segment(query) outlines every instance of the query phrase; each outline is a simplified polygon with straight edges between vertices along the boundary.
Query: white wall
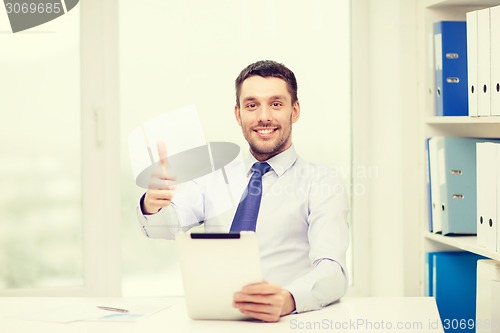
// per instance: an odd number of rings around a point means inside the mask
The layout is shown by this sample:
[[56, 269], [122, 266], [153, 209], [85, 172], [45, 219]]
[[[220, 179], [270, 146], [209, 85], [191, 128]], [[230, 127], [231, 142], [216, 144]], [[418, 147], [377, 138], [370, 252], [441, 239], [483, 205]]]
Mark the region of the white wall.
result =
[[242, 1], [220, 0], [207, 2], [193, 1], [170, 1], [151, 0], [136, 2], [122, 2], [120, 10], [122, 112], [124, 116], [124, 131], [130, 130], [143, 120], [176, 107], [192, 103], [198, 106], [209, 141], [224, 140], [245, 143], [232, 114], [234, 103], [234, 79], [245, 66], [257, 60], [270, 59], [282, 62], [295, 72], [299, 85], [299, 98], [302, 108], [302, 114], [294, 133], [295, 142], [303, 156], [328, 164], [339, 163], [349, 166], [350, 78], [349, 1], [255, 1]]
[[[378, 172], [365, 183], [368, 188], [369, 195], [363, 198], [363, 212], [355, 211], [355, 222], [363, 223], [365, 227], [360, 230], [360, 239], [367, 242], [366, 255], [369, 259], [367, 271], [368, 276], [367, 291], [371, 296], [398, 296], [418, 294], [419, 272], [423, 263], [419, 261], [418, 247], [420, 235], [418, 225], [418, 203], [412, 203], [405, 199], [405, 194], [417, 189], [411, 188], [415, 177], [413, 173], [416, 169], [416, 155], [422, 147], [416, 142], [418, 126], [417, 120], [416, 79], [416, 1], [380, 0], [376, 1], [364, 0], [354, 0], [356, 10], [353, 17], [353, 24], [357, 29], [354, 41], [354, 50], [366, 54], [367, 59], [363, 59], [359, 54], [353, 54], [354, 60], [353, 92], [356, 99], [353, 102], [354, 108], [354, 138], [355, 160], [362, 160], [365, 164], [375, 167]], [[362, 66], [367, 72], [356, 70], [357, 65]], [[367, 99], [361, 103], [358, 99]]]

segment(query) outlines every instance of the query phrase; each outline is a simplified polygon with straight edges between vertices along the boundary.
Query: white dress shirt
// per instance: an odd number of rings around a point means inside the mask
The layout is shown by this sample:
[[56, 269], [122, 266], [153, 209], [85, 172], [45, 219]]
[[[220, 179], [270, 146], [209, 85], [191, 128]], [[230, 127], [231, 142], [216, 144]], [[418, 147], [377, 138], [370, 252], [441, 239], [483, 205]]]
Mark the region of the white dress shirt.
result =
[[[346, 264], [346, 252], [349, 241], [347, 217], [349, 211], [346, 189], [335, 172], [335, 170], [307, 162], [298, 157], [293, 146], [287, 150], [267, 160], [272, 169], [264, 175], [262, 181], [263, 191], [261, 204], [257, 221], [256, 234], [259, 245], [263, 276], [269, 282], [279, 284], [293, 295], [298, 313], [318, 309], [339, 299], [345, 294], [348, 284]], [[251, 175], [251, 167], [256, 160], [249, 152], [246, 160], [237, 159], [225, 168], [225, 178], [221, 170], [181, 185], [176, 188], [171, 204], [153, 215], [143, 215], [138, 206], [138, 218], [143, 232], [147, 237], [173, 239], [178, 231], [185, 231], [203, 223], [206, 232], [228, 232], [238, 203]]]

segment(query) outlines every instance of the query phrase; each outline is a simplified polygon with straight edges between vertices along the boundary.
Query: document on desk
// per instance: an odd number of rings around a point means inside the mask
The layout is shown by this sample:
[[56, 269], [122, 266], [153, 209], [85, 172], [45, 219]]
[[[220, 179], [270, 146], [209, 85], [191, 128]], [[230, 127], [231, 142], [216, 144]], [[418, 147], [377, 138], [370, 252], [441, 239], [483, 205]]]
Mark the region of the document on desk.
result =
[[148, 305], [144, 304], [133, 305], [129, 304], [125, 305], [107, 304], [93, 304], [88, 303], [84, 304], [69, 304], [28, 313], [18, 314], [10, 318], [16, 319], [38, 321], [58, 323], [67, 323], [83, 321], [116, 322], [134, 322], [160, 311], [170, 307], [170, 305]]

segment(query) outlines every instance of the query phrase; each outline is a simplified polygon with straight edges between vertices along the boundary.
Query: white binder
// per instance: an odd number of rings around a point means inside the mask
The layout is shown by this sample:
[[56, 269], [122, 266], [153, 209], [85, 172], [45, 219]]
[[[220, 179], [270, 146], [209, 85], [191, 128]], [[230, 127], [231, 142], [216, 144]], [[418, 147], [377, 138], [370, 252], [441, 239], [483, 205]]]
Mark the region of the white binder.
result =
[[430, 170], [431, 192], [432, 201], [431, 212], [432, 216], [433, 232], [437, 233], [442, 231], [441, 204], [440, 191], [440, 184], [441, 184], [439, 175], [438, 154], [438, 145], [440, 141], [442, 146], [442, 138], [438, 137], [434, 137], [429, 139], [429, 160]]
[[468, 80], [468, 112], [469, 116], [478, 116], [478, 111], [477, 107], [478, 99], [477, 74], [478, 59], [477, 38], [477, 21], [478, 11], [473, 11], [466, 14], [467, 36], [467, 58]]
[[492, 329], [491, 325], [487, 325], [492, 322], [492, 306], [493, 300], [492, 289], [494, 280], [500, 280], [500, 262], [492, 260], [477, 260], [477, 278], [476, 301], [476, 333], [491, 333]]
[[496, 167], [497, 161], [497, 150], [498, 144], [488, 142], [476, 143], [477, 199], [477, 241], [478, 245], [482, 246], [494, 251], [496, 250], [497, 226], [497, 211], [496, 207], [497, 203], [497, 172]]
[[500, 226], [498, 226], [498, 222], [500, 221], [500, 144], [496, 144], [496, 162], [495, 166], [496, 172], [496, 220], [497, 224], [496, 229], [496, 252], [500, 252]]
[[491, 59], [490, 48], [490, 9], [486, 8], [478, 11], [477, 31], [478, 59], [477, 73], [478, 85], [478, 116], [490, 116], [490, 93], [491, 89], [490, 84]]
[[493, 319], [492, 328], [492, 333], [500, 333], [500, 280], [494, 280], [496, 281], [492, 281], [491, 291], [492, 299], [492, 307], [491, 318]]
[[500, 62], [497, 60], [500, 59], [500, 6], [490, 8], [490, 30], [491, 52], [491, 116], [500, 116]]

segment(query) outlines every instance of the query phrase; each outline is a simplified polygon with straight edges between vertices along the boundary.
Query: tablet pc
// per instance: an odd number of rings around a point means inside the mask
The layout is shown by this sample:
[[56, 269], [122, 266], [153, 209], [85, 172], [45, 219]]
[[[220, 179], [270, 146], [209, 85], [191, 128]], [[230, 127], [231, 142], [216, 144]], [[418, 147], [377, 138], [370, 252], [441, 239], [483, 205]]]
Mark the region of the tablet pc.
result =
[[181, 268], [187, 311], [190, 318], [195, 319], [237, 320], [249, 318], [232, 306], [234, 293], [240, 290], [245, 285], [263, 281], [261, 272], [258, 245], [254, 232], [242, 232], [240, 233], [180, 233], [176, 235], [176, 248]]

